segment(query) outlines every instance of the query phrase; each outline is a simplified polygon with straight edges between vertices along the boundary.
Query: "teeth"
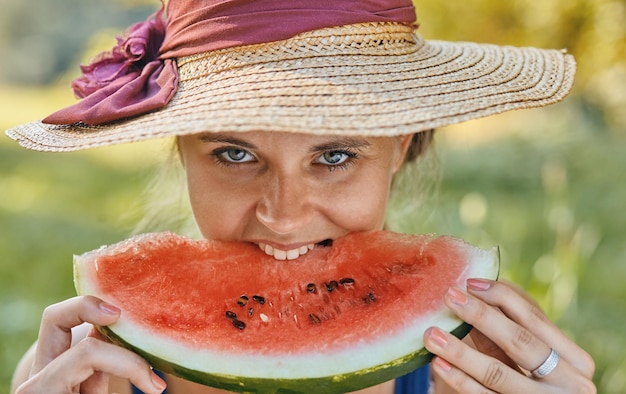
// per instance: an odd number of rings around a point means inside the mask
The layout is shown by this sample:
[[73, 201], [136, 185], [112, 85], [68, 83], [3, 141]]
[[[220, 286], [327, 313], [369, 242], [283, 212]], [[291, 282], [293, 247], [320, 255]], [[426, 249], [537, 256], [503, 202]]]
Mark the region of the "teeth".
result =
[[309, 244], [296, 249], [288, 250], [286, 251], [274, 248], [268, 244], [260, 243], [259, 242], [258, 247], [268, 255], [273, 257], [278, 260], [293, 260], [298, 258], [299, 256], [304, 255], [314, 248], [315, 244]]
[[300, 255], [300, 251], [297, 249], [293, 249], [295, 250], [291, 250], [287, 251], [286, 256], [288, 260], [292, 260], [297, 259]]

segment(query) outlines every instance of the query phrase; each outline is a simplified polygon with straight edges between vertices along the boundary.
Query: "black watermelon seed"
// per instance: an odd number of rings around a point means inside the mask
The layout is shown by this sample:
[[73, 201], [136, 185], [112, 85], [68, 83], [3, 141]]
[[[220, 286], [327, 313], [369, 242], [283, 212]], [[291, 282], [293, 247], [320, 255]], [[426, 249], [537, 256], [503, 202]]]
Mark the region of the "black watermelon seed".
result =
[[334, 280], [333, 280], [328, 283], [325, 284], [327, 291], [330, 292], [334, 291], [338, 286], [338, 282]]
[[235, 318], [232, 322], [233, 326], [241, 330], [245, 329], [246, 325], [244, 322], [236, 319]]
[[319, 317], [313, 313], [310, 313], [309, 315], [309, 319], [313, 324], [317, 324], [316, 325], [321, 323], [321, 321]]
[[241, 306], [245, 306], [248, 302], [249, 298], [247, 296], [243, 295], [241, 296], [240, 296], [237, 302], [237, 304]]
[[369, 292], [366, 297], [365, 297], [362, 299], [365, 304], [369, 304], [376, 301], [376, 298], [373, 292]]
[[253, 300], [262, 305], [265, 304], [265, 298], [261, 296], [255, 295], [252, 298]]
[[248, 311], [248, 315], [251, 317], [252, 317], [254, 312], [252, 307], [250, 307]]
[[311, 293], [315, 293], [316, 291], [316, 285], [314, 283], [310, 283], [306, 286], [307, 292]]
[[339, 282], [340, 284], [346, 286], [353, 285], [355, 283], [354, 279], [350, 278], [341, 278]]
[[226, 311], [225, 314], [226, 317], [231, 320], [235, 320], [237, 317], [236, 313], [235, 313], [231, 311]]

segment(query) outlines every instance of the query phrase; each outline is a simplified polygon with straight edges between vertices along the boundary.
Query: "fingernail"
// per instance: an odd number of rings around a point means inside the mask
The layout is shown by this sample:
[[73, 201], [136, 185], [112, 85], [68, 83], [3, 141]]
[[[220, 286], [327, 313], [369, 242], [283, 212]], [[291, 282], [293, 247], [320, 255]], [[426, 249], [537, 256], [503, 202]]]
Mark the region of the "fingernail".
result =
[[428, 335], [435, 343], [441, 347], [443, 347], [447, 346], [448, 342], [446, 335], [440, 329], [436, 327], [433, 327], [429, 329], [429, 333]]
[[433, 363], [437, 368], [444, 372], [448, 372], [452, 369], [452, 365], [449, 363], [444, 359], [440, 357], [436, 357]]
[[448, 289], [447, 293], [451, 301], [459, 305], [463, 305], [467, 304], [468, 300], [466, 294], [456, 288], [452, 287]]
[[467, 287], [470, 289], [474, 290], [483, 291], [489, 289], [491, 286], [491, 282], [487, 280], [483, 279], [479, 279], [473, 278], [467, 280]]
[[110, 304], [105, 302], [101, 302], [99, 306], [100, 309], [104, 312], [111, 315], [116, 315], [120, 313], [120, 309]]
[[166, 386], [166, 382], [161, 378], [153, 372], [152, 375], [152, 381], [155, 388], [161, 393], [165, 390]]

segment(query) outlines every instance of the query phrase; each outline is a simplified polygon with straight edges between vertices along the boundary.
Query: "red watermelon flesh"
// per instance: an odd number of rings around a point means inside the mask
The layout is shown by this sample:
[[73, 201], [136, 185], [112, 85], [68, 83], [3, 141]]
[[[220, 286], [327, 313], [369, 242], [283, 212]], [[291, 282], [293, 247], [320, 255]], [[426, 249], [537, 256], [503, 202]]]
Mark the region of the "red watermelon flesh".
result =
[[310, 387], [311, 380], [354, 380], [349, 388], [373, 384], [372, 374], [388, 379], [390, 375], [373, 372], [390, 369], [409, 354], [423, 353], [422, 333], [428, 326], [436, 324], [451, 331], [462, 323], [445, 308], [442, 296], [449, 286], [464, 287], [467, 277], [481, 276], [496, 279], [498, 267], [497, 252], [478, 249], [456, 238], [406, 235], [382, 231], [355, 233], [336, 240], [328, 247], [319, 246], [295, 260], [280, 261], [268, 256], [252, 244], [214, 241], [195, 241], [169, 233], [140, 235], [118, 244], [75, 257], [75, 279], [78, 293], [94, 295], [123, 309], [120, 321], [106, 330], [124, 343], [174, 372], [179, 368], [181, 376], [204, 383], [234, 389], [221, 381], [223, 377], [244, 391], [272, 392], [283, 387]]

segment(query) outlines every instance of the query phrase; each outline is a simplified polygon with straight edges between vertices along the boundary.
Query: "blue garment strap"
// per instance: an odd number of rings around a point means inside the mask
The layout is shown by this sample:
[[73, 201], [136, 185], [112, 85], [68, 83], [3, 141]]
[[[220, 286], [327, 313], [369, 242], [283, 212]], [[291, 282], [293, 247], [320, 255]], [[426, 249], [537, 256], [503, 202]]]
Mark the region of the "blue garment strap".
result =
[[[394, 391], [394, 394], [427, 394], [428, 392], [430, 381], [430, 366], [427, 365], [396, 379]], [[132, 394], [144, 394], [134, 386], [132, 386]], [[164, 378], [163, 374], [156, 370], [153, 371], [161, 377]], [[167, 394], [165, 390], [162, 394]]]
[[396, 379], [395, 384], [394, 394], [427, 394], [429, 390], [430, 380], [430, 365], [428, 364], [410, 373]]

